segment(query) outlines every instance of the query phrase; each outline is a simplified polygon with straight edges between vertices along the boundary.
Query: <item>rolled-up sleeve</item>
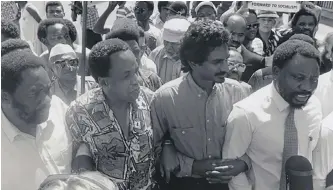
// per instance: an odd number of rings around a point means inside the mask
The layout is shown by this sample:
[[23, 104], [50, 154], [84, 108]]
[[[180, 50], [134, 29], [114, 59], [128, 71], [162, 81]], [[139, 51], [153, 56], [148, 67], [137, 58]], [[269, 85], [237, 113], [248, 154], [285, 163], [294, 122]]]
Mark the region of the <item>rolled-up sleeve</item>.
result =
[[[245, 111], [235, 105], [232, 111], [228, 118], [226, 130], [226, 135], [224, 144], [223, 149], [223, 155], [224, 159], [234, 159], [239, 158], [245, 155], [248, 148], [251, 142], [252, 136], [252, 131], [251, 126]], [[236, 176], [229, 182], [229, 186], [230, 190], [251, 190], [251, 185], [245, 173], [242, 173]]]

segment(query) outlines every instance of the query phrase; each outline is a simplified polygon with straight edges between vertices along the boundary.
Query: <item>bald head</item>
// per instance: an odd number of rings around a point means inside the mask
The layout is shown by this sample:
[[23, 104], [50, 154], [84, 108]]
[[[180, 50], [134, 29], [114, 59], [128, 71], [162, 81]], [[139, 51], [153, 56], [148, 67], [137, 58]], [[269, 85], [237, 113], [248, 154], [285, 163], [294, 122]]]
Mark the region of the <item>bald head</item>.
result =
[[244, 42], [246, 29], [246, 23], [247, 25], [245, 18], [238, 14], [234, 14], [227, 18], [226, 19], [224, 24], [227, 30], [231, 33], [230, 46], [231, 47], [237, 48]]

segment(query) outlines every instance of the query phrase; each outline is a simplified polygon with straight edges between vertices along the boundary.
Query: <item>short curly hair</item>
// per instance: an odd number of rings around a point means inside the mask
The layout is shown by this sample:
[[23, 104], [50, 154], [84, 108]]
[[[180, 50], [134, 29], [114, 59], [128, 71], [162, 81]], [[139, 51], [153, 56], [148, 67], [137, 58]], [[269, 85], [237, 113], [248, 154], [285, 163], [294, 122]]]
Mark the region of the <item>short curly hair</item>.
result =
[[69, 36], [73, 44], [74, 40], [75, 42], [77, 38], [77, 31], [75, 25], [72, 23], [73, 22], [67, 19], [63, 19], [64, 22], [69, 30]]
[[47, 32], [47, 28], [50, 26], [57, 24], [62, 24], [69, 30], [64, 20], [65, 19], [57, 18], [49, 18], [42, 20], [39, 24], [37, 34], [38, 39], [44, 44], [46, 43]]
[[64, 9], [62, 3], [59, 1], [47, 1], [45, 8], [46, 13], [47, 12], [48, 7], [53, 6], [61, 6], [63, 11], [64, 11]]
[[154, 2], [152, 1], [136, 1], [136, 4], [140, 2], [143, 2], [147, 4], [148, 10], [153, 11], [154, 11]]
[[127, 18], [120, 18], [122, 19], [117, 19], [114, 23], [113, 27], [112, 27], [110, 32], [107, 34], [106, 35], [105, 39], [118, 38], [124, 41], [135, 40], [137, 43], [139, 40], [140, 34], [138, 25], [137, 24], [134, 20]]
[[21, 75], [24, 70], [31, 69], [36, 69], [41, 67], [45, 68], [45, 63], [43, 59], [34, 55], [29, 46], [28, 43], [20, 39], [10, 39], [2, 42], [1, 47], [1, 89], [11, 94], [15, 92], [17, 88], [22, 81], [23, 80]]
[[13, 21], [9, 21], [1, 19], [1, 34], [2, 34], [9, 38], [14, 39], [20, 38], [20, 32], [19, 28]]
[[288, 60], [292, 59], [293, 56], [297, 54], [307, 57], [316, 59], [318, 63], [319, 66], [321, 62], [320, 59], [320, 54], [319, 52], [314, 46], [307, 42], [301, 40], [297, 40], [295, 39], [293, 40], [289, 40], [285, 42], [278, 46], [274, 53], [273, 58], [273, 66], [276, 66], [281, 69], [284, 67]]
[[193, 22], [188, 29], [184, 35], [183, 39], [181, 40], [180, 53], [180, 58], [183, 66], [182, 69], [185, 72], [191, 71], [191, 68], [188, 62], [192, 62], [196, 64], [202, 64], [206, 59], [207, 61], [208, 56], [213, 49], [220, 46], [224, 44], [227, 45], [230, 37], [230, 34], [223, 26], [220, 21], [214, 21], [207, 19], [201, 20]]
[[89, 64], [93, 78], [98, 82], [98, 77], [108, 77], [109, 75], [109, 71], [112, 65], [112, 62], [110, 65], [110, 56], [115, 53], [122, 51], [126, 51], [130, 49], [127, 43], [119, 39], [115, 38], [114, 39], [110, 39], [103, 41], [100, 42], [93, 46], [89, 55]]
[[315, 46], [315, 40], [309, 36], [304, 34], [295, 34], [288, 39], [290, 40], [299, 40], [307, 42], [314, 46]]

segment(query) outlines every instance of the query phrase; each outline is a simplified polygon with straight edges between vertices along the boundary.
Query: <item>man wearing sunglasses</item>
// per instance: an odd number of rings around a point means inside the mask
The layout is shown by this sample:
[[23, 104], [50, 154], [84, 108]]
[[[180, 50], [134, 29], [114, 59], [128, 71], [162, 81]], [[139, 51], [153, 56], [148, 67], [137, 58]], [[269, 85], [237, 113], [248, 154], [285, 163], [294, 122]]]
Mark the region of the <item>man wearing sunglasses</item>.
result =
[[[81, 93], [80, 77], [77, 75], [78, 71], [79, 61], [77, 56], [75, 52], [72, 47], [66, 44], [57, 44], [51, 49], [50, 54], [49, 60], [51, 64], [51, 70], [53, 74], [51, 92], [58, 97], [68, 105], [78, 97]], [[94, 86], [96, 86], [94, 79], [90, 76], [86, 76], [85, 79], [86, 80], [85, 85], [85, 89], [88, 90]]]
[[230, 48], [229, 53], [230, 57], [229, 55], [228, 61], [229, 71], [227, 75], [227, 77], [238, 81], [240, 82], [243, 88], [244, 92], [247, 96], [251, 94], [252, 89], [250, 85], [242, 81], [241, 80], [242, 75], [246, 68], [246, 66], [243, 62], [243, 58], [241, 54], [235, 49], [234, 48]]

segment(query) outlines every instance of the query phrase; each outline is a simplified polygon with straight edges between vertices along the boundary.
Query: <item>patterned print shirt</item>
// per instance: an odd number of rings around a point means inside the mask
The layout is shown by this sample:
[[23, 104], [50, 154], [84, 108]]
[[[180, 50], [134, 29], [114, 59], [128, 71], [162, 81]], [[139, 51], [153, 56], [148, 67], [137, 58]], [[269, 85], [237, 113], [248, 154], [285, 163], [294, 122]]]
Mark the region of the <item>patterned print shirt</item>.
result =
[[152, 140], [152, 129], [150, 115], [149, 104], [152, 98], [152, 93], [149, 89], [142, 87], [139, 96], [135, 103], [131, 105], [130, 116], [130, 127], [128, 140], [124, 135], [123, 132], [112, 111], [106, 102], [101, 88], [97, 88], [87, 92], [71, 104], [66, 114], [66, 123], [72, 134], [75, 145], [83, 142], [88, 144], [97, 170], [102, 173], [106, 174], [112, 181], [116, 182], [120, 190], [148, 190], [152, 188], [153, 157]]
[[263, 43], [264, 56], [271, 56], [274, 52], [278, 45], [279, 39], [279, 37], [274, 30], [272, 30], [268, 39], [268, 47], [260, 35], [258, 31], [257, 35], [257, 39], [258, 37]]

